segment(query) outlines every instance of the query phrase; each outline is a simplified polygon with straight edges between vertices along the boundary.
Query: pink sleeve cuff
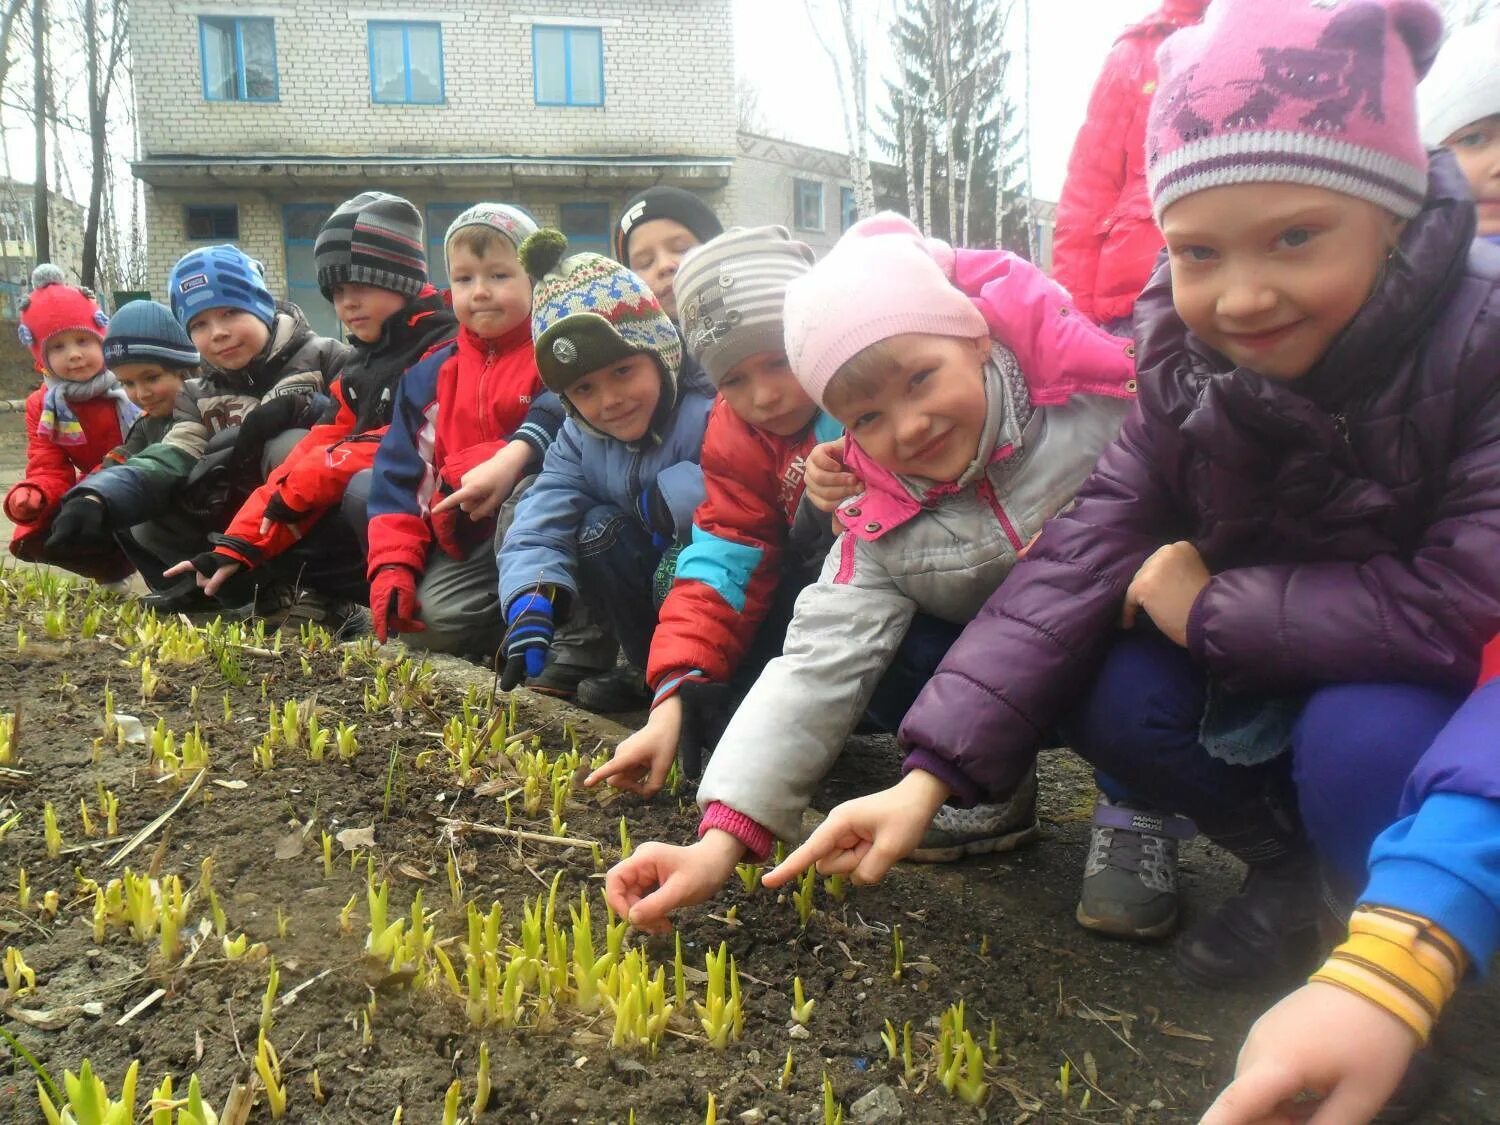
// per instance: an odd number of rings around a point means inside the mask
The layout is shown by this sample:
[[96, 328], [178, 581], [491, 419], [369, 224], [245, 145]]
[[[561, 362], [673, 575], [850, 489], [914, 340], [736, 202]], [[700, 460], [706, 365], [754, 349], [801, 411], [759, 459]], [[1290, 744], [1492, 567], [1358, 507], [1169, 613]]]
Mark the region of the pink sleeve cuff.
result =
[[712, 801], [706, 809], [697, 833], [700, 840], [710, 829], [718, 829], [729, 833], [744, 845], [756, 861], [765, 861], [772, 853], [773, 837], [770, 831], [751, 818], [718, 801]]

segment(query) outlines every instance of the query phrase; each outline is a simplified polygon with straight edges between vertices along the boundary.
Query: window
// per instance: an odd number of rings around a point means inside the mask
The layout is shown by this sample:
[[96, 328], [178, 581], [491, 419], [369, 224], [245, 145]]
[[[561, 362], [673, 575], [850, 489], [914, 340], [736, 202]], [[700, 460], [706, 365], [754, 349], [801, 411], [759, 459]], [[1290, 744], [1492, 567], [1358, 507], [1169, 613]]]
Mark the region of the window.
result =
[[314, 330], [320, 334], [341, 339], [344, 335], [331, 305], [322, 295], [318, 286], [313, 250], [318, 232], [334, 208], [333, 204], [326, 203], [286, 204], [283, 210], [285, 259], [288, 297], [301, 308]]
[[220, 242], [237, 240], [239, 236], [237, 205], [187, 205], [185, 209], [185, 224], [187, 239], [193, 241], [211, 241]]
[[856, 194], [853, 188], [844, 187], [840, 189], [841, 231], [847, 231], [858, 219], [858, 211]]
[[534, 98], [537, 105], [580, 106], [603, 106], [604, 98], [602, 30], [595, 28], [534, 26], [533, 31]]
[[438, 288], [448, 288], [449, 282], [446, 267], [445, 239], [448, 228], [457, 217], [473, 205], [468, 203], [434, 203], [426, 208], [425, 223], [427, 238], [428, 271], [431, 283]]
[[820, 232], [824, 230], [823, 203], [823, 184], [819, 182], [794, 179], [794, 226], [800, 229]]
[[274, 21], [270, 18], [205, 17], [199, 19], [203, 90], [206, 101], [277, 101], [279, 96]]
[[612, 256], [611, 239], [612, 234], [609, 207], [605, 202], [563, 202], [560, 207], [560, 227], [567, 237], [570, 252], [593, 252], [606, 256]]
[[369, 52], [372, 99], [375, 103], [442, 104], [445, 99], [444, 86], [441, 23], [431, 23], [370, 21], [369, 26]]

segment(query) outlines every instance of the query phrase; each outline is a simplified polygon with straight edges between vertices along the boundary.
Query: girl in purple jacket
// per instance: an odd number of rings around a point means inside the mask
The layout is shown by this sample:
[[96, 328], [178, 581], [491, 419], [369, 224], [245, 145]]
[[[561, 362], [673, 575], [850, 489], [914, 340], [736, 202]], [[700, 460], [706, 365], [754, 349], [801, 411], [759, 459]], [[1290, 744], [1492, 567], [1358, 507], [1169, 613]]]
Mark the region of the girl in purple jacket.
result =
[[[808, 865], [874, 882], [910, 847], [939, 802], [1001, 799], [1030, 768], [1042, 733], [1060, 727], [1076, 750], [1138, 798], [1185, 815], [1250, 868], [1241, 892], [1183, 938], [1178, 961], [1191, 980], [1221, 986], [1314, 964], [1325, 889], [1348, 904], [1365, 881], [1371, 841], [1395, 819], [1406, 778], [1475, 682], [1482, 645], [1500, 626], [1500, 252], [1475, 238], [1475, 209], [1451, 154], [1422, 149], [1413, 90], [1437, 49], [1442, 20], [1426, 0], [1216, 0], [1202, 26], [1181, 31], [1163, 46], [1148, 139], [1148, 181], [1169, 254], [1136, 305], [1140, 404], [1068, 512], [1057, 517], [951, 650], [902, 724], [907, 774], [894, 789], [842, 805], [765, 884], [776, 887]], [[1156, 824], [1122, 815], [1089, 862], [1156, 877], [1169, 857]], [[1500, 787], [1482, 770], [1461, 778], [1471, 795], [1500, 798]]]

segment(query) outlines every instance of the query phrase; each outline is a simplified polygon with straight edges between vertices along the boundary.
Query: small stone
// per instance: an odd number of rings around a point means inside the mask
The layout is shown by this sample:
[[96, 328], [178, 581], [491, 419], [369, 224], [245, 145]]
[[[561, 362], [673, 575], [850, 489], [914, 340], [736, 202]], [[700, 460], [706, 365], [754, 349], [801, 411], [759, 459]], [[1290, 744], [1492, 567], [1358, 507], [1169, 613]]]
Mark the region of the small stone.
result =
[[760, 1052], [756, 1049], [751, 1049], [747, 1054], [747, 1060], [750, 1065], [759, 1065], [761, 1060]]
[[747, 1125], [756, 1125], [764, 1119], [764, 1112], [758, 1108], [751, 1108], [738, 1115], [738, 1120], [747, 1123]]
[[903, 1118], [903, 1109], [895, 1092], [888, 1084], [876, 1087], [850, 1105], [851, 1120], [858, 1125], [879, 1125], [883, 1123], [899, 1121]]
[[795, 1040], [804, 1041], [811, 1038], [811, 1034], [805, 1026], [798, 1024], [791, 1027], [788, 1033], [790, 1037]]

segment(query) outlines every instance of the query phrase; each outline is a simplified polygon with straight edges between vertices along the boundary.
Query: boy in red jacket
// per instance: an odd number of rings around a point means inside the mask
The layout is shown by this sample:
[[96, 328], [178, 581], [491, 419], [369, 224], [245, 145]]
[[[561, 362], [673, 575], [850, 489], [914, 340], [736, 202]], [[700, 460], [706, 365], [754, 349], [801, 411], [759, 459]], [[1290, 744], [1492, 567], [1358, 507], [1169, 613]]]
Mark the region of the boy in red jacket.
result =
[[140, 414], [103, 360], [102, 339], [108, 319], [89, 292], [67, 284], [57, 266], [43, 263], [32, 275], [33, 291], [22, 304], [20, 338], [31, 352], [44, 383], [26, 399], [27, 460], [24, 476], [5, 495], [4, 511], [15, 526], [10, 548], [17, 559], [52, 564], [104, 582], [122, 579], [133, 569], [112, 543], [100, 550], [47, 551], [44, 543], [64, 495], [84, 476], [95, 470], [107, 454], [120, 445]]
[[497, 650], [503, 633], [494, 545], [499, 510], [551, 439], [543, 427], [525, 422], [533, 401], [543, 393], [531, 340], [531, 283], [516, 257], [520, 243], [538, 228], [526, 212], [503, 204], [481, 203], [461, 214], [447, 230], [445, 245], [453, 308], [460, 325], [458, 337], [414, 369], [402, 380], [392, 423], [379, 446], [368, 491], [368, 528], [367, 564], [373, 629], [381, 641], [400, 631], [407, 644], [430, 650], [489, 657]]

